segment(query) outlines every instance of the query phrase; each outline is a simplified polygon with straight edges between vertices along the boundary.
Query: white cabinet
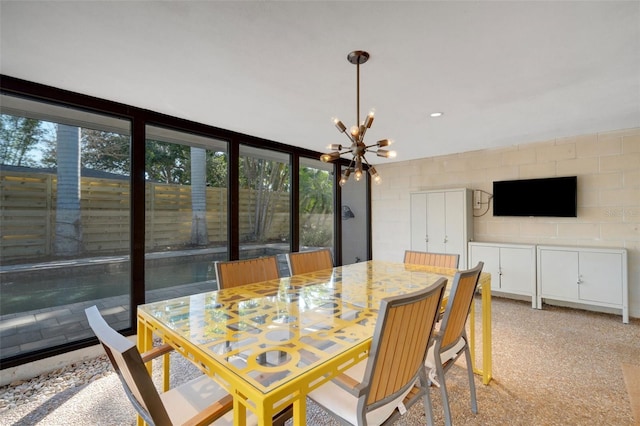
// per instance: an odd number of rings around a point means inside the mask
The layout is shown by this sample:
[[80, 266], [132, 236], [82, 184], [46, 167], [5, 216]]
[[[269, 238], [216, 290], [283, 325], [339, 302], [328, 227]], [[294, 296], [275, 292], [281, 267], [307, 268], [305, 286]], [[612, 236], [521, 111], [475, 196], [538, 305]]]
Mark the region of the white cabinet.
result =
[[474, 266], [480, 261], [484, 262], [483, 272], [491, 273], [491, 287], [492, 293], [507, 295], [518, 295], [530, 297], [533, 309], [537, 307], [536, 286], [536, 245], [474, 242], [468, 243], [469, 251], [469, 258], [468, 267]]
[[542, 309], [542, 299], [548, 299], [621, 309], [624, 323], [628, 323], [628, 287], [627, 264], [627, 251], [623, 249], [584, 248], [553, 246], [537, 246], [537, 253], [538, 264], [537, 273], [538, 308]]
[[459, 265], [464, 268], [467, 264], [467, 243], [473, 238], [472, 194], [471, 190], [464, 188], [460, 189], [439, 190], [411, 193], [411, 250], [424, 251], [439, 253], [453, 253], [461, 255]]

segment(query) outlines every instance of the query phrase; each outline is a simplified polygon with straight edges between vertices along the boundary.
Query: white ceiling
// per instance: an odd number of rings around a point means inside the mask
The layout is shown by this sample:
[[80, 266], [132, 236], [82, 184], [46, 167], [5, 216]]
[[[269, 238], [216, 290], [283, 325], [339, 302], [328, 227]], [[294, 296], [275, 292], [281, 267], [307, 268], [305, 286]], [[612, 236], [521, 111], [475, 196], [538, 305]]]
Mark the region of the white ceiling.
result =
[[[349, 127], [356, 122], [356, 67], [346, 60], [348, 52], [358, 49], [369, 51], [371, 59], [361, 67], [361, 119], [371, 106], [376, 109], [376, 119], [365, 141], [394, 138], [397, 161], [543, 140], [558, 137], [640, 126], [640, 1], [529, 1], [356, 2], [80, 1], [1, 1], [0, 6], [0, 73], [322, 152], [329, 143], [346, 143], [330, 121], [336, 115]], [[432, 111], [445, 112], [438, 120], [428, 117]]]

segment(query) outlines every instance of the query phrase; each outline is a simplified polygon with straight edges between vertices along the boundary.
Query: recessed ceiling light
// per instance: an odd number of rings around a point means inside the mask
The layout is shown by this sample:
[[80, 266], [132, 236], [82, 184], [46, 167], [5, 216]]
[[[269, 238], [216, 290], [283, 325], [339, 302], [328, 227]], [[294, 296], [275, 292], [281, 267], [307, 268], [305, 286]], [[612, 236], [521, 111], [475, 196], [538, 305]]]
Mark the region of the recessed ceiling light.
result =
[[443, 114], [443, 112], [434, 112], [430, 114], [430, 117], [434, 117], [433, 118], [437, 117], [441, 117]]

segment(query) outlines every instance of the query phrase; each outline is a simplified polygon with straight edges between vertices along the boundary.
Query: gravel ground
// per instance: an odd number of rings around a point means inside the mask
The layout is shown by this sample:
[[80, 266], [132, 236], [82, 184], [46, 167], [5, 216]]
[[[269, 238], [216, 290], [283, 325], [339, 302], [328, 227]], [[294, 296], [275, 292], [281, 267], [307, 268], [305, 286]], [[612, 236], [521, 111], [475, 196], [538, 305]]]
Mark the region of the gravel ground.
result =
[[[634, 421], [622, 374], [621, 363], [640, 365], [640, 320], [634, 318], [629, 325], [622, 324], [619, 316], [546, 306], [543, 311], [531, 309], [529, 303], [493, 298], [493, 380], [489, 386], [482, 385], [479, 376], [475, 378], [479, 410], [477, 415], [471, 414], [465, 368], [452, 368], [447, 374], [447, 386], [455, 425], [635, 425]], [[0, 389], [0, 425], [83, 425], [135, 425], [135, 413], [106, 357], [100, 357], [56, 370], [27, 381], [13, 383]], [[200, 372], [179, 354], [171, 354], [172, 386], [196, 376]], [[339, 424], [311, 402], [308, 402], [307, 424], [336, 426]], [[395, 425], [425, 425], [422, 404], [418, 402]], [[431, 388], [436, 425], [444, 424], [439, 389]], [[154, 380], [160, 385], [160, 372], [158, 367], [154, 372]]]
[[[0, 425], [52, 425], [50, 426], [101, 424], [120, 425], [133, 424], [131, 420], [135, 418], [135, 413], [122, 390], [121, 385], [106, 356], [103, 356], [80, 363], [76, 363], [26, 381], [18, 381], [0, 389]], [[119, 408], [99, 407], [104, 404]]]

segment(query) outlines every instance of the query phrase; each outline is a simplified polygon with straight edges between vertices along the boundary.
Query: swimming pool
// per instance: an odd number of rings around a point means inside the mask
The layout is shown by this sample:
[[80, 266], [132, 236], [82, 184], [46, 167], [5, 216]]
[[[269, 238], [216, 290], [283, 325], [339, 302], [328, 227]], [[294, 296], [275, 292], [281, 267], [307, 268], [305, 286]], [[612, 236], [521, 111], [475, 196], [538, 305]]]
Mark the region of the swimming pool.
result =
[[[40, 270], [40, 274], [25, 274], [16, 276], [9, 280], [3, 280], [0, 286], [0, 315], [4, 315], [54, 307], [92, 300], [96, 300], [115, 296], [126, 295], [130, 293], [130, 272], [128, 266], [119, 267], [114, 271], [106, 268], [100, 272], [86, 270], [85, 272], [74, 271], [64, 276]], [[214, 261], [188, 259], [181, 262], [173, 262], [148, 266], [145, 271], [146, 291], [160, 289], [198, 282], [212, 281], [212, 290], [216, 288], [214, 266]]]

